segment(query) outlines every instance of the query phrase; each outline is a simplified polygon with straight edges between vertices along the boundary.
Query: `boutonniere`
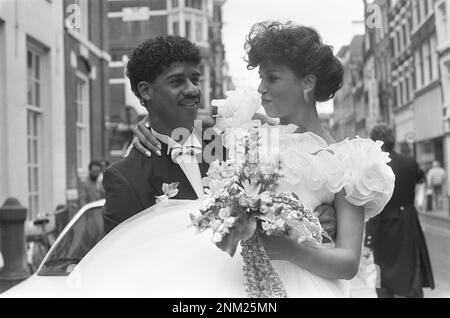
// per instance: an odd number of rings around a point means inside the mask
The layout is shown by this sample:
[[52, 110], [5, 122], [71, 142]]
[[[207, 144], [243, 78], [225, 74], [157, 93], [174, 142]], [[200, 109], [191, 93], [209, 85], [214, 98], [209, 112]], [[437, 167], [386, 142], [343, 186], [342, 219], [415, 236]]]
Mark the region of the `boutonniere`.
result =
[[163, 195], [159, 196], [156, 196], [156, 203], [165, 202], [166, 202], [171, 198], [177, 195], [178, 191], [177, 186], [178, 188], [179, 182], [174, 182], [176, 183], [166, 184], [168, 183], [163, 183], [162, 188]]

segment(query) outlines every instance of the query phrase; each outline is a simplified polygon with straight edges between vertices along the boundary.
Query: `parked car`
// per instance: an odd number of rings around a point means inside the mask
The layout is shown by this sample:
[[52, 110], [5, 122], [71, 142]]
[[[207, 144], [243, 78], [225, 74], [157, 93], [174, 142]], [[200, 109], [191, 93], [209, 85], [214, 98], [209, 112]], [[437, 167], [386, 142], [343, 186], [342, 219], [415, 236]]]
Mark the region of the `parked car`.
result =
[[68, 279], [69, 275], [75, 267], [81, 260], [104, 236], [102, 211], [105, 201], [104, 199], [88, 204], [81, 208], [67, 225], [58, 237], [45, 257], [36, 272], [29, 278], [0, 295], [0, 297], [69, 297], [76, 287], [76, 282], [72, 281]]

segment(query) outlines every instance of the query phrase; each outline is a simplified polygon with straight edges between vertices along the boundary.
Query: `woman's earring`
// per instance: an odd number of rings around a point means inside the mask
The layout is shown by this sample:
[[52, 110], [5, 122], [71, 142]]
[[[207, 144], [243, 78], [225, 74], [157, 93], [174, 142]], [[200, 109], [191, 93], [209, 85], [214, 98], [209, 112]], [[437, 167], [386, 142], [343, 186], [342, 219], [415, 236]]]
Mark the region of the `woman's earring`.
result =
[[309, 103], [309, 93], [308, 95], [309, 91], [306, 89], [304, 89], [303, 92], [304, 100], [307, 102], [305, 103]]

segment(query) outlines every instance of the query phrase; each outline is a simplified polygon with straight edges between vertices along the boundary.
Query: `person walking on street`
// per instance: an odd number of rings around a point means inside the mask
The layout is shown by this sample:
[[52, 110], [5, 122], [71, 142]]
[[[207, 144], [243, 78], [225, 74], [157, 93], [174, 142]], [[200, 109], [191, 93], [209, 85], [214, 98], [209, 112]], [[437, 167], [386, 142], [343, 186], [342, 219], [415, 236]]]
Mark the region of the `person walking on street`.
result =
[[373, 128], [371, 135], [372, 140], [380, 140], [384, 142], [383, 150], [389, 152], [391, 160], [389, 164], [392, 168], [395, 175], [395, 185], [392, 197], [381, 213], [370, 220], [366, 225], [366, 233], [365, 246], [373, 250], [374, 262], [380, 268], [380, 286], [376, 290], [378, 298], [392, 298], [396, 297], [413, 298], [423, 298], [423, 287], [434, 289], [434, 281], [431, 264], [425, 239], [419, 220], [417, 211], [414, 205], [415, 199], [415, 189], [416, 183], [423, 182], [425, 178], [424, 172], [420, 168], [414, 158], [394, 152], [395, 138], [392, 129], [383, 123]]
[[89, 165], [89, 175], [84, 181], [80, 182], [79, 189], [79, 207], [82, 207], [88, 203], [96, 201], [105, 198], [105, 193], [102, 185], [97, 182], [99, 177], [102, 172], [103, 167], [101, 162], [97, 161], [92, 161]]
[[428, 171], [427, 178], [427, 184], [432, 191], [433, 210], [442, 209], [443, 207], [443, 198], [444, 188], [446, 184], [446, 173], [444, 169], [440, 165], [438, 161], [433, 161], [432, 168]]

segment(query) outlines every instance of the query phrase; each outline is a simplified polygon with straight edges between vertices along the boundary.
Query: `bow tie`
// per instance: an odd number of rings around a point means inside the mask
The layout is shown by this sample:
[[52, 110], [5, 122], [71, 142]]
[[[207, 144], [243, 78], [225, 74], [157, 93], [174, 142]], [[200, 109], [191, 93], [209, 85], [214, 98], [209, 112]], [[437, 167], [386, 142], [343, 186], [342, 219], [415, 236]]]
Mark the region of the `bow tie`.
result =
[[[200, 162], [200, 158], [202, 158], [198, 155], [202, 155], [202, 149], [201, 147], [193, 146], [175, 146], [170, 149], [170, 154], [171, 158], [174, 163], [178, 163], [177, 160], [179, 156], [183, 155], [192, 156], [193, 160], [192, 162], [196, 162], [196, 163]], [[194, 157], [195, 159], [197, 161], [194, 161]]]

